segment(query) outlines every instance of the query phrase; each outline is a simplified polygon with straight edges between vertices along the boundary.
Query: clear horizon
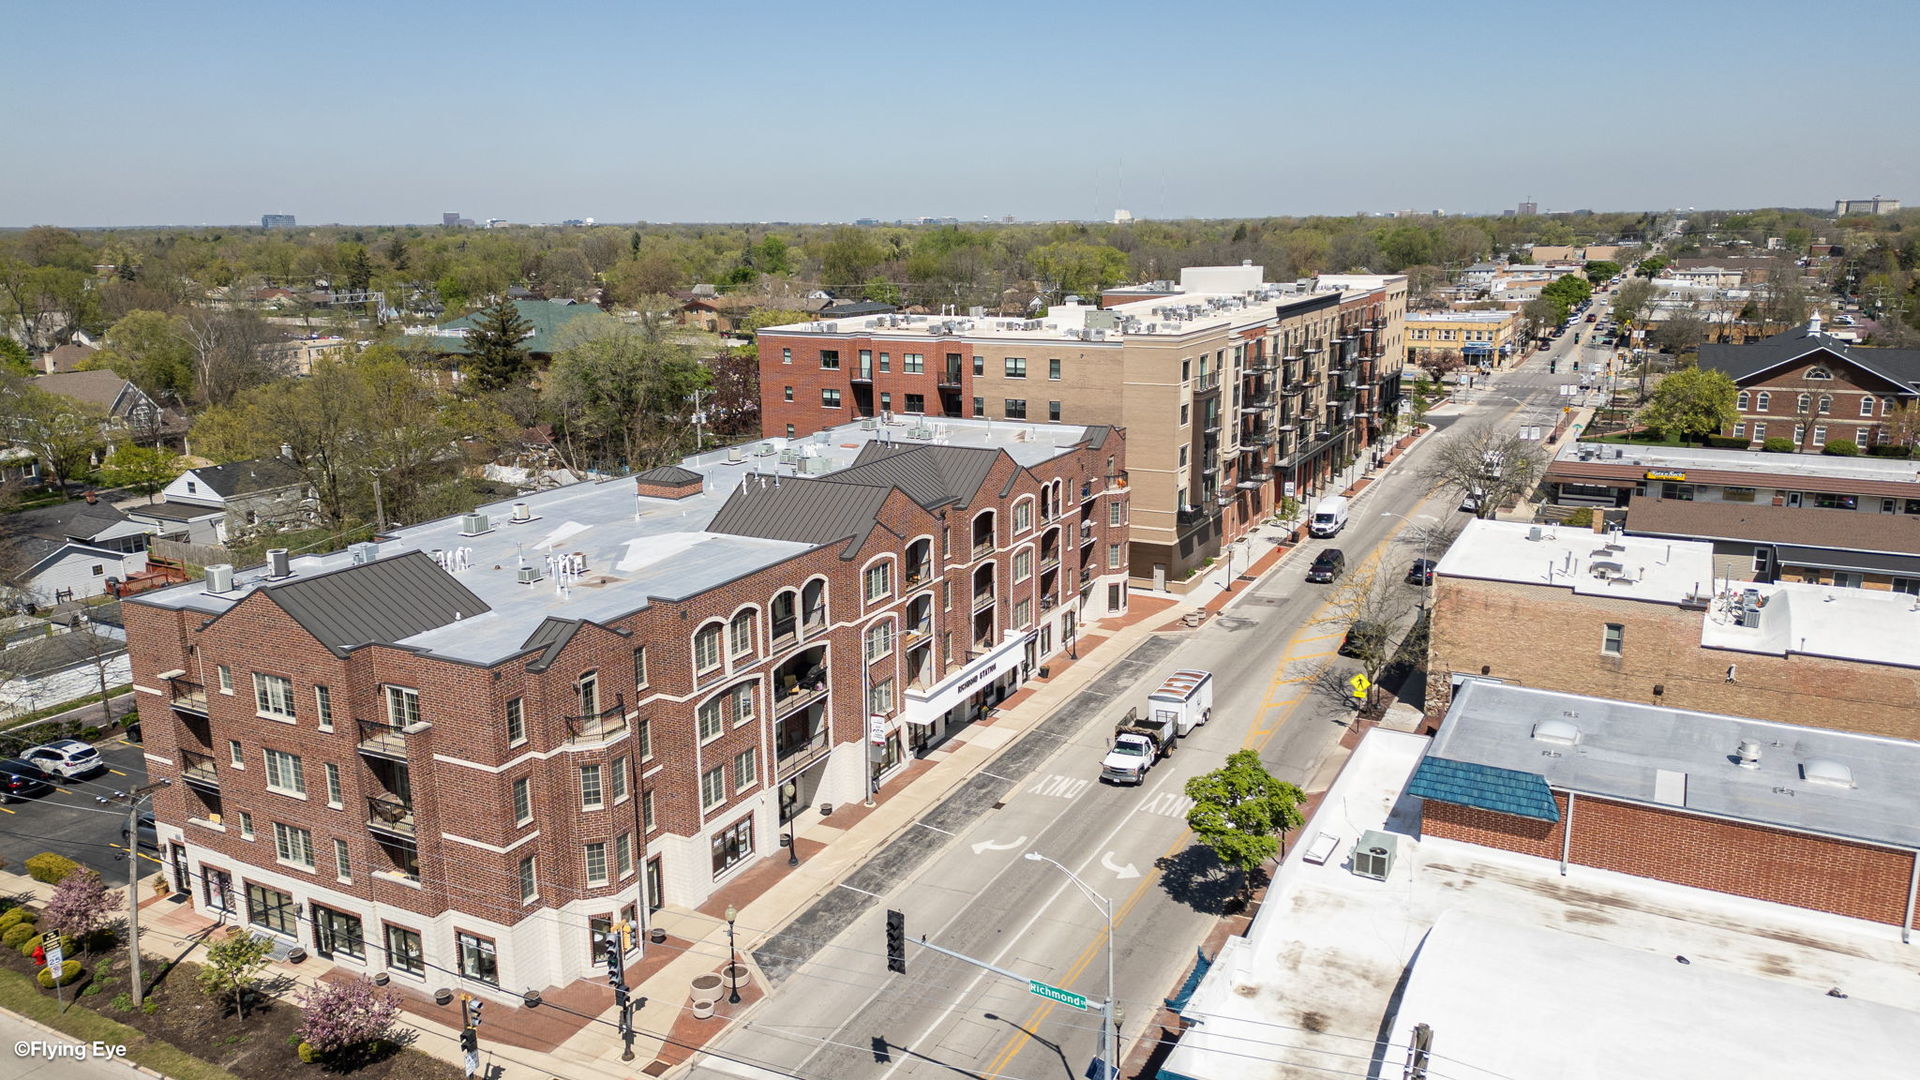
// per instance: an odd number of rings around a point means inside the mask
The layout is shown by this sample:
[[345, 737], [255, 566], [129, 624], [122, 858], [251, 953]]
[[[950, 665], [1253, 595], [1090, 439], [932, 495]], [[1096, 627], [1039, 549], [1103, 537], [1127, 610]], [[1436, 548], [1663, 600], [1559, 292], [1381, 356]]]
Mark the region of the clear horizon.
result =
[[[1681, 8], [1638, 0], [1554, 17], [1536, 4], [1492, 0], [1443, 8], [1391, 0], [1354, 12], [1229, 1], [1195, 15], [1144, 4], [975, 5], [961, 21], [914, 10], [889, 18], [832, 22], [813, 9], [747, 3], [717, 15], [680, 7], [587, 6], [558, 21], [500, 3], [382, 5], [350, 0], [321, 12], [218, 5], [15, 6], [8, 17], [18, 40], [51, 44], [16, 57], [0, 81], [31, 116], [29, 164], [0, 178], [0, 228], [42, 224], [89, 228], [257, 226], [262, 213], [292, 213], [301, 226], [436, 225], [447, 210], [484, 222], [817, 223], [920, 218], [1106, 221], [1120, 208], [1142, 219], [1344, 216], [1412, 209], [1485, 216], [1533, 199], [1543, 210], [1810, 207], [1877, 194], [1919, 202], [1920, 143], [1888, 137], [1883, 110], [1839, 106], [1807, 81], [1780, 75], [1808, 61], [1806, 9], [1783, 0], [1710, 0]], [[1820, 10], [1822, 32], [1844, 36], [1848, 101], [1913, 101], [1920, 87], [1900, 34], [1870, 31], [1917, 22], [1913, 8], [1883, 0], [1838, 0]]]

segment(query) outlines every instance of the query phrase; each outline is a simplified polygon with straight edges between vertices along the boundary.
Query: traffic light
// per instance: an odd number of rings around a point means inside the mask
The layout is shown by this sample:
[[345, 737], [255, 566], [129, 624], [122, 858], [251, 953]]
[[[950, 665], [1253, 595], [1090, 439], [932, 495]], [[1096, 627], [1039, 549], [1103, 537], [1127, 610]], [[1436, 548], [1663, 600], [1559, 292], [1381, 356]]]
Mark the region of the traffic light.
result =
[[902, 912], [895, 910], [888, 910], [886, 914], [886, 933], [887, 967], [890, 972], [906, 973], [904, 916]]
[[478, 1049], [477, 1034], [473, 1028], [464, 1028], [460, 1036], [460, 1043], [462, 1051], [466, 1053], [477, 1053]]
[[1549, 363], [1549, 373], [1552, 374], [1557, 373], [1557, 359], [1550, 358]]
[[624, 989], [624, 974], [619, 937], [615, 935], [608, 937], [605, 942], [605, 958], [609, 985], [619, 989]]
[[481, 1015], [484, 1002], [476, 998], [471, 998], [467, 1003], [467, 1026], [472, 1029], [477, 1029], [481, 1024], [482, 1020]]

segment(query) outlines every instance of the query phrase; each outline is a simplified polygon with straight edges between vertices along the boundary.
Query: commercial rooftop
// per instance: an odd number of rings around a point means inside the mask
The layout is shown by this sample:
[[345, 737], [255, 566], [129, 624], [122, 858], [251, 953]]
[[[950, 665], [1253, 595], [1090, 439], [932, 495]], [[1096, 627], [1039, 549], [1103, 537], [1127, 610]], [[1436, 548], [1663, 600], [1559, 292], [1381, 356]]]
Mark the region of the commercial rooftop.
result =
[[[1329, 1076], [1400, 1076], [1413, 1024], [1428, 1023], [1434, 1032], [1431, 1076], [1448, 1080], [1633, 1077], [1637, 1080], [1794, 1080], [1806, 1076], [1903, 1076], [1920, 1050], [1920, 1022], [1911, 947], [1898, 944], [1892, 928], [1574, 865], [1562, 876], [1551, 861], [1419, 835], [1419, 801], [1402, 795], [1429, 742], [1418, 736], [1377, 728], [1367, 734], [1284, 860], [1247, 935], [1227, 941], [1181, 1015], [1193, 1021], [1164, 1062], [1160, 1077], [1199, 1080], [1324, 1080]], [[1395, 851], [1384, 882], [1352, 874], [1347, 855], [1362, 832], [1386, 833]], [[1305, 860], [1321, 832], [1335, 845], [1323, 863]]]
[[821, 546], [855, 542], [873, 525], [871, 512], [893, 487], [924, 505], [970, 497], [1000, 452], [1024, 468], [1049, 460], [1082, 443], [1102, 445], [1110, 428], [953, 419], [930, 423], [857, 422], [795, 440], [776, 438], [687, 458], [680, 466], [704, 480], [696, 492], [677, 499], [637, 495], [634, 476], [577, 484], [480, 507], [476, 512], [397, 530], [371, 547], [291, 559], [289, 577], [270, 580], [266, 566], [238, 572], [231, 590], [214, 596], [203, 581], [141, 594], [135, 602], [219, 615], [261, 588], [327, 645], [341, 653], [376, 640], [465, 662], [491, 664], [550, 643], [581, 620], [609, 621], [661, 601], [678, 602]]
[[1673, 604], [1708, 598], [1715, 576], [1710, 543], [1656, 540], [1613, 533], [1597, 533], [1585, 528], [1476, 519], [1471, 521], [1440, 560], [1434, 573], [1440, 577], [1468, 578], [1568, 588], [1575, 594], [1622, 598]]
[[1165, 282], [1168, 292], [1145, 290], [1147, 298], [1102, 309], [1082, 302], [1050, 306], [1045, 316], [1037, 319], [962, 315], [883, 315], [854, 319], [830, 319], [765, 328], [762, 333], [785, 335], [866, 333], [877, 339], [926, 340], [930, 338], [1054, 342], [1072, 340], [1094, 345], [1117, 345], [1132, 336], [1177, 337], [1252, 326], [1276, 320], [1276, 309], [1321, 300], [1329, 302], [1379, 289], [1394, 277], [1381, 275], [1330, 275], [1288, 283], [1263, 283], [1261, 266], [1186, 268], [1185, 280], [1217, 287], [1185, 290]]
[[[1920, 771], [1920, 743], [1882, 737], [1576, 695], [1474, 679], [1462, 683], [1431, 747], [1431, 757], [1538, 775], [1553, 789], [1676, 806], [1721, 817], [1908, 848], [1920, 848], [1920, 790], [1911, 781]], [[1738, 764], [1742, 743], [1758, 744], [1757, 762]]]
[[1912, 498], [1920, 498], [1920, 465], [1908, 460], [1862, 456], [1853, 458], [1812, 454], [1786, 454], [1730, 449], [1626, 446], [1570, 441], [1561, 448], [1547, 469], [1547, 480], [1564, 482], [1640, 480], [1646, 472], [1684, 473], [1677, 481], [1697, 484], [1745, 486]]
[[1920, 667], [1920, 596], [1887, 591], [1781, 582], [1772, 584], [1744, 583], [1715, 598], [1704, 621], [1701, 642], [1704, 647], [1776, 655], [1801, 654], [1913, 668]]
[[1405, 319], [1408, 325], [1423, 323], [1460, 323], [1498, 321], [1512, 321], [1518, 318], [1518, 312], [1502, 309], [1473, 311], [1433, 311], [1407, 312]]

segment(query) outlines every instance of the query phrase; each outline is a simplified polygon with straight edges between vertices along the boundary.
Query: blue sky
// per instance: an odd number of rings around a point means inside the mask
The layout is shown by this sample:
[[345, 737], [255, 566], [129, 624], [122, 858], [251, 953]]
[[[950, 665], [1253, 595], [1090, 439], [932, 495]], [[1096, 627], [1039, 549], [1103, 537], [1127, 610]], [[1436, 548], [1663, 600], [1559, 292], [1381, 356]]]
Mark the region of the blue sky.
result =
[[1912, 60], [1920, 9], [1912, 0], [1760, 0], [1300, 3], [971, 2], [933, 5], [482, 3], [397, 0], [298, 5], [0, 0], [10, 46], [0, 77], [12, 124], [0, 189], [0, 226], [240, 223], [282, 210], [307, 223], [437, 222], [443, 210], [512, 220], [797, 221], [914, 217], [1107, 218], [1117, 205], [1145, 217], [1336, 213], [1407, 208], [1492, 212], [1531, 195], [1545, 208], [1816, 206], [1879, 193], [1920, 203], [1920, 143], [1908, 128], [1920, 74]]

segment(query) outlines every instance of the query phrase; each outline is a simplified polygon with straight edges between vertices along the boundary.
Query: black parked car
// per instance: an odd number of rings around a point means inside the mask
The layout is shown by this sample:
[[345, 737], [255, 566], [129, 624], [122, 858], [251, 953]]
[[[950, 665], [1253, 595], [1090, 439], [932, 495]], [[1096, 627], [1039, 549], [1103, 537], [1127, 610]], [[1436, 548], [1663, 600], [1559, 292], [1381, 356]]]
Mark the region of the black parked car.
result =
[[1331, 548], [1322, 551], [1315, 559], [1307, 572], [1306, 581], [1313, 583], [1331, 583], [1343, 573], [1345, 568], [1344, 552], [1340, 549]]
[[[158, 848], [156, 827], [154, 815], [150, 812], [142, 812], [138, 820], [138, 847]], [[123, 842], [127, 842], [130, 847], [134, 845], [129, 841], [130, 833], [124, 823], [121, 827], [121, 834]]]
[[53, 790], [53, 781], [50, 775], [35, 765], [19, 759], [7, 758], [0, 760], [0, 802], [12, 802]]
[[1415, 559], [1404, 580], [1408, 583], [1423, 586], [1428, 586], [1432, 584], [1436, 561], [1425, 558]]

